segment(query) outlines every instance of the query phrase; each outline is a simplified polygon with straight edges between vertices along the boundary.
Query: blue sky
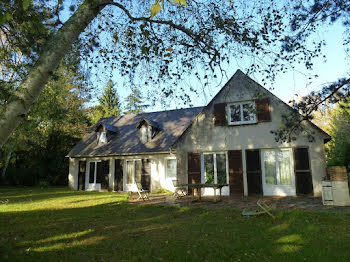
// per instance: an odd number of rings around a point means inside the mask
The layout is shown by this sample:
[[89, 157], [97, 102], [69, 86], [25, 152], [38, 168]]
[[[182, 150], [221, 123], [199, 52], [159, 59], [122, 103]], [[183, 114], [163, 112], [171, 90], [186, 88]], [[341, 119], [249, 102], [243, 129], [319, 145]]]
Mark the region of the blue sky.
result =
[[[294, 98], [294, 94], [305, 95], [314, 90], [319, 90], [323, 85], [336, 80], [342, 77], [349, 76], [350, 72], [349, 67], [349, 55], [345, 52], [343, 44], [344, 32], [344, 28], [339, 22], [334, 25], [325, 27], [323, 31], [319, 32], [317, 36], [326, 40], [326, 46], [324, 47], [323, 54], [326, 55], [326, 61], [322, 58], [313, 60], [314, 66], [312, 71], [306, 70], [304, 66], [297, 66], [294, 70], [290, 69], [286, 74], [280, 74], [274, 82], [272, 92], [286, 102]], [[198, 90], [203, 90], [198, 95], [190, 94], [193, 106], [202, 106], [207, 104], [211, 99], [221, 88], [232, 75], [239, 69], [245, 71], [244, 65], [249, 64], [245, 61], [237, 61], [233, 58], [230, 67], [224, 68], [227, 72], [227, 76], [222, 79], [221, 83], [215, 82], [213, 78], [208, 88], [203, 89], [202, 85], [192, 77], [188, 77], [183, 84], [186, 89], [189, 84]], [[94, 96], [90, 104], [98, 103], [96, 97], [99, 95], [109, 79], [100, 74], [99, 79], [91, 79], [94, 83], [95, 89]], [[148, 108], [147, 111], [154, 111], [184, 107], [184, 104], [174, 101], [166, 101], [165, 104], [160, 102], [155, 105]], [[113, 77], [114, 82], [119, 83], [117, 91], [120, 96], [122, 101], [132, 91], [128, 88], [124, 88], [122, 82], [126, 79], [123, 79], [116, 73]], [[148, 87], [142, 86], [141, 90], [145, 96], [149, 95], [154, 96], [156, 91], [153, 87]], [[257, 74], [249, 76], [261, 84], [262, 76]], [[308, 75], [318, 75], [319, 77], [310, 83]], [[102, 65], [101, 69], [96, 68], [98, 72], [103, 72]]]

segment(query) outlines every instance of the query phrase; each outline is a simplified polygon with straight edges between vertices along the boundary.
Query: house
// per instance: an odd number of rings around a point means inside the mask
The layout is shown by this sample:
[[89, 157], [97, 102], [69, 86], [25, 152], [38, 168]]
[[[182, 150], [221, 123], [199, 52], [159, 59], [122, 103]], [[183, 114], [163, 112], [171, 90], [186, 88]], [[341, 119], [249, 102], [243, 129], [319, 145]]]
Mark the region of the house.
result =
[[[181, 183], [226, 183], [230, 185], [223, 188], [223, 195], [239, 194], [244, 195], [258, 194], [265, 195], [291, 195], [306, 194], [321, 195], [321, 181], [325, 174], [325, 162], [324, 143], [330, 139], [329, 135], [310, 122], [305, 123], [306, 130], [313, 134], [314, 142], [310, 141], [306, 134], [302, 133], [293, 141], [289, 143], [276, 142], [275, 137], [270, 131], [279, 129], [281, 123], [282, 115], [292, 110], [289, 106], [260, 85], [238, 70], [206, 107], [200, 107], [106, 118], [101, 119], [68, 154], [70, 163], [69, 172], [69, 185], [72, 189], [91, 190], [136, 191], [136, 181], [141, 181], [143, 187], [155, 192], [161, 189], [174, 190], [172, 181], [176, 179]], [[214, 192], [212, 188], [204, 188], [202, 194], [211, 196]]]

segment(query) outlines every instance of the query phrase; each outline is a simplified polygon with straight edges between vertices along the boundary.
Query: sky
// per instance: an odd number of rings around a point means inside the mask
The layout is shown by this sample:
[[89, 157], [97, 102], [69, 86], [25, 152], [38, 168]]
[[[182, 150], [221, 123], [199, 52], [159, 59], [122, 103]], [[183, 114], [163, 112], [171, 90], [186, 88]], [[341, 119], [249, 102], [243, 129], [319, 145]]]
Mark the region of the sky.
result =
[[[293, 70], [291, 69], [285, 74], [280, 73], [273, 84], [273, 89], [269, 90], [284, 101], [287, 102], [295, 98], [296, 94], [303, 96], [311, 92], [321, 89], [323, 85], [337, 80], [337, 79], [350, 75], [349, 64], [350, 55], [345, 52], [343, 44], [344, 32], [344, 28], [339, 21], [336, 24], [325, 27], [323, 31], [318, 33], [318, 36], [326, 40], [326, 45], [323, 50], [323, 54], [326, 56], [326, 60], [322, 58], [315, 59], [312, 71], [305, 69], [303, 65], [298, 66]], [[215, 82], [213, 78], [208, 87], [202, 91], [197, 95], [189, 93], [192, 101], [191, 106], [205, 106], [224, 85], [231, 76], [239, 69], [245, 71], [244, 65], [247, 64], [245, 60], [236, 62], [233, 57], [230, 67], [226, 67], [227, 77], [224, 77], [220, 83]], [[146, 111], [152, 112], [167, 109], [174, 109], [184, 107], [184, 104], [174, 101], [166, 101], [166, 104], [160, 102], [147, 108]], [[97, 98], [101, 93], [109, 78], [100, 77], [100, 79], [92, 79], [96, 86], [92, 100], [89, 105], [97, 104]], [[123, 102], [125, 98], [131, 91], [129, 88], [124, 88], [122, 84], [123, 80], [116, 72], [112, 79], [116, 83], [120, 83], [117, 86], [117, 92]], [[185, 82], [198, 90], [203, 90], [202, 84], [197, 81], [192, 77], [188, 77]], [[154, 91], [150, 93], [146, 90], [152, 90], [152, 87], [142, 87], [141, 91], [145, 97], [148, 95], [154, 95]], [[254, 74], [249, 76], [259, 83], [262, 83], [262, 76], [258, 74]], [[311, 84], [308, 75], [318, 75], [318, 78], [313, 80]]]

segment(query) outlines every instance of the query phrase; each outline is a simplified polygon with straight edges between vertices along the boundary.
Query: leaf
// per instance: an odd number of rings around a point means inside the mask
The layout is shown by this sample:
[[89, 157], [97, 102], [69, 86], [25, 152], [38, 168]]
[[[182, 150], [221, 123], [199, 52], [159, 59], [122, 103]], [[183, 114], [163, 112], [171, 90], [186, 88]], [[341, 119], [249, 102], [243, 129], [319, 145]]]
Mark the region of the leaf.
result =
[[181, 5], [187, 6], [187, 4], [186, 0], [173, 0], [174, 2], [175, 3]]
[[24, 10], [27, 10], [32, 1], [33, 0], [23, 0], [22, 5]]
[[173, 48], [172, 47], [168, 47], [167, 50], [167, 51], [172, 52], [173, 50]]
[[161, 11], [161, 7], [158, 0], [152, 5], [151, 10], [151, 18], [152, 18]]

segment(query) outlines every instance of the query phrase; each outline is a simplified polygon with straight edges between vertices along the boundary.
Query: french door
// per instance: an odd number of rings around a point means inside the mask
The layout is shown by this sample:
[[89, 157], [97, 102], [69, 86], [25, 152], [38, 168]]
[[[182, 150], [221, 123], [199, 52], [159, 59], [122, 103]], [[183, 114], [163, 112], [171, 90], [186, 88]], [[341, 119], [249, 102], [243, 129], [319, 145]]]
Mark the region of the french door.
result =
[[266, 149], [261, 151], [262, 180], [263, 187], [263, 191], [264, 195], [278, 195], [283, 196], [292, 195], [296, 195], [295, 184], [294, 168], [292, 153], [292, 149]]

